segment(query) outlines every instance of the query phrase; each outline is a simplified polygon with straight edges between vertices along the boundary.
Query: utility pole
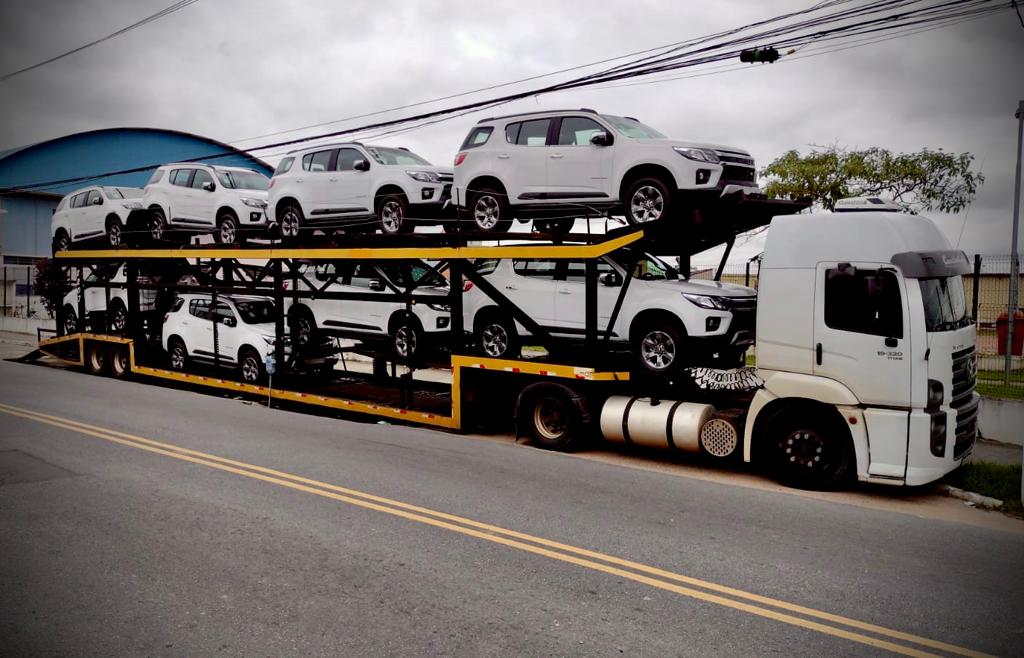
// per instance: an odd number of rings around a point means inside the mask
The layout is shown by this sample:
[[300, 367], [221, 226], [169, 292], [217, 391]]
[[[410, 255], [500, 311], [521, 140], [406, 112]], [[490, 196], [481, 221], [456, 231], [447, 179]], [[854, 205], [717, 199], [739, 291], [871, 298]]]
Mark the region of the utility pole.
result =
[[1014, 117], [1018, 119], [1018, 129], [1017, 156], [1014, 191], [1010, 271], [1007, 317], [1008, 322], [1006, 336], [1004, 368], [1004, 384], [1010, 384], [1013, 337], [1019, 297], [1019, 279], [1020, 273], [1018, 251], [1019, 224], [1021, 189], [1022, 146], [1024, 146], [1024, 100], [1020, 100]]

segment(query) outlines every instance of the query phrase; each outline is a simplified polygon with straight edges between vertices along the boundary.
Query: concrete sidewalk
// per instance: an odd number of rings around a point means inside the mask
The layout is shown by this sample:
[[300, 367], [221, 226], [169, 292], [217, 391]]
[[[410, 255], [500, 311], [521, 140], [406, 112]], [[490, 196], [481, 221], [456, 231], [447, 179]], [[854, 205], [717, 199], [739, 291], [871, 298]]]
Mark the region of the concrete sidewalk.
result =
[[979, 439], [972, 455], [969, 459], [971, 461], [985, 461], [1006, 464], [1021, 464], [1024, 451], [1021, 446], [993, 441], [985, 439]]

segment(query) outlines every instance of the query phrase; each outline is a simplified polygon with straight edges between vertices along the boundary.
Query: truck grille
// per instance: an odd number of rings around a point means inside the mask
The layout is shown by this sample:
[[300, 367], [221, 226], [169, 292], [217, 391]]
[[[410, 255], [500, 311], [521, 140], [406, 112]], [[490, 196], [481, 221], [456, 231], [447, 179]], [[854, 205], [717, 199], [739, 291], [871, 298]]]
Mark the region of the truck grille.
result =
[[953, 353], [951, 406], [956, 412], [956, 426], [954, 452], [954, 459], [958, 459], [969, 451], [973, 447], [976, 437], [980, 398], [974, 394], [976, 379], [976, 355], [974, 346]]
[[750, 167], [726, 164], [723, 168], [721, 179], [723, 181], [754, 182], [756, 177], [754, 169]]

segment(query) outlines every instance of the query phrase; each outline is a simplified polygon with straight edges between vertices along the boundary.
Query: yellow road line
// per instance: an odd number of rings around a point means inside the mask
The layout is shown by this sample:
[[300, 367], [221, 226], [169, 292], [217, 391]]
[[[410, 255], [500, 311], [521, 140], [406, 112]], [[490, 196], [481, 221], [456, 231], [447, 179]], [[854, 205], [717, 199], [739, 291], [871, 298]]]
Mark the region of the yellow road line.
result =
[[[0, 412], [73, 431], [120, 444], [252, 478], [433, 526], [621, 577], [700, 600], [901, 654], [916, 656], [932, 655], [921, 650], [686, 587], [610, 565], [617, 565], [670, 580], [681, 582], [744, 599], [962, 656], [983, 657], [987, 654], [926, 638], [701, 580], [623, 559], [398, 501], [238, 461], [26, 409], [0, 404]], [[602, 560], [605, 564], [576, 556]]]

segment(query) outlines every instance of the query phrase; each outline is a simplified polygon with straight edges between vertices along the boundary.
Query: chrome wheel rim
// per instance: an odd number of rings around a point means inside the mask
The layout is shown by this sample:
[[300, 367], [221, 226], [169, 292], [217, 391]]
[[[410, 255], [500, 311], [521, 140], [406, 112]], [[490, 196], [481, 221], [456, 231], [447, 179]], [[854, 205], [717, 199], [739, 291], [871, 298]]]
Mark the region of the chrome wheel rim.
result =
[[119, 222], [113, 222], [110, 226], [108, 232], [108, 239], [110, 246], [115, 247], [119, 246], [121, 243], [121, 226]]
[[499, 324], [491, 324], [484, 328], [481, 337], [481, 342], [484, 350], [487, 355], [493, 357], [498, 357], [504, 355], [508, 348], [509, 342], [509, 337], [505, 328]]
[[566, 411], [562, 403], [552, 398], [544, 398], [538, 402], [534, 410], [534, 425], [540, 435], [549, 440], [555, 440], [561, 438], [567, 427]]
[[184, 347], [177, 343], [172, 349], [171, 354], [171, 367], [176, 370], [181, 370], [184, 368], [185, 360], [185, 352]]
[[494, 228], [500, 220], [500, 206], [498, 201], [494, 196], [488, 195], [479, 196], [474, 205], [474, 221], [479, 228], [485, 230], [490, 230]]
[[403, 357], [409, 357], [415, 353], [417, 345], [417, 339], [415, 330], [411, 327], [407, 325], [402, 325], [397, 330], [395, 334], [394, 341], [396, 353]]
[[641, 357], [645, 365], [652, 370], [665, 370], [674, 362], [676, 355], [676, 347], [674, 339], [664, 331], [656, 330], [646, 334], [641, 343]]
[[254, 357], [250, 355], [243, 359], [241, 370], [243, 379], [247, 382], [255, 382], [259, 376], [259, 365]]
[[220, 229], [221, 242], [225, 244], [230, 244], [234, 243], [236, 235], [236, 228], [233, 220], [229, 219], [224, 219], [221, 224]]
[[401, 204], [395, 200], [389, 200], [382, 205], [380, 219], [383, 230], [387, 233], [397, 233], [401, 228], [404, 219]]
[[297, 212], [290, 206], [281, 217], [280, 228], [281, 236], [289, 238], [293, 238], [298, 236], [300, 221]]
[[660, 218], [664, 209], [664, 197], [659, 189], [650, 185], [646, 185], [637, 189], [634, 193], [630, 202], [631, 215], [637, 222], [647, 222], [656, 220]]
[[119, 304], [114, 310], [111, 320], [111, 326], [114, 331], [123, 331], [126, 325], [126, 312]]
[[309, 343], [312, 333], [312, 328], [308, 319], [303, 317], [296, 321], [296, 343], [301, 346]]

